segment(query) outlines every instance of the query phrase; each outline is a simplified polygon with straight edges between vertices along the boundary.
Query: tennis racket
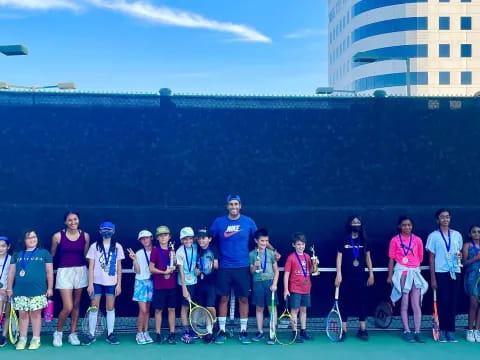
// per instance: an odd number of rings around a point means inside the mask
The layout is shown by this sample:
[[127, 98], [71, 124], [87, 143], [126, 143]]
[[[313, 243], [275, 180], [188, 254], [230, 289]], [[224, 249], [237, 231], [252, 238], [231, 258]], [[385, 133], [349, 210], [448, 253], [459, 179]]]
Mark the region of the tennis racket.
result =
[[374, 314], [374, 319], [375, 323], [378, 328], [384, 329], [388, 328], [391, 324], [393, 319], [394, 304], [392, 302], [389, 297], [388, 299], [381, 302], [376, 308]]
[[234, 291], [232, 288], [230, 298], [229, 321], [229, 329], [228, 334], [230, 338], [233, 338], [234, 336], [234, 332], [235, 312], [235, 302], [236, 300]]
[[333, 306], [331, 310], [326, 319], [326, 332], [329, 339], [334, 342], [339, 342], [342, 338], [343, 329], [342, 326], [342, 321], [338, 306], [339, 288], [340, 287], [336, 287], [335, 292], [335, 298]]
[[277, 329], [275, 332], [275, 338], [276, 342], [282, 345], [289, 345], [293, 344], [296, 340], [297, 336], [297, 328], [296, 324], [293, 319], [293, 318], [288, 309], [289, 305], [288, 296], [285, 302], [285, 308], [283, 312], [277, 321]]
[[90, 322], [90, 314], [97, 312], [97, 317], [96, 324], [92, 325], [92, 329], [94, 329], [94, 333], [93, 336], [97, 337], [103, 334], [106, 330], [106, 320], [102, 312], [95, 306], [90, 306], [87, 310], [84, 318], [82, 322], [82, 329], [85, 335], [91, 335]]
[[272, 291], [271, 295], [270, 314], [269, 333], [270, 339], [275, 339], [275, 316], [276, 318], [275, 309], [275, 292]]
[[213, 327], [213, 319], [211, 313], [205, 308], [195, 303], [189, 298], [189, 322], [193, 330], [196, 334], [200, 336], [204, 336], [212, 333]]
[[438, 315], [437, 304], [436, 289], [433, 289], [433, 304], [432, 325], [432, 333], [434, 341], [439, 341], [440, 334], [439, 323], [439, 319]]
[[13, 304], [11, 304], [10, 309], [9, 321], [8, 326], [9, 339], [12, 344], [16, 344], [17, 341], [19, 336], [18, 319], [16, 312], [14, 309]]

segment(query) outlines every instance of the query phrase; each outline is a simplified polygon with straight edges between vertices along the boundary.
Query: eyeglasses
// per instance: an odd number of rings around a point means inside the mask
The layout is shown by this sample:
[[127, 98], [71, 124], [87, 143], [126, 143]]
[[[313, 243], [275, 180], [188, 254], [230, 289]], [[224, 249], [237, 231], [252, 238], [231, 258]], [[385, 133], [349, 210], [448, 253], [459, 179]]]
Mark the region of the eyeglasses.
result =
[[451, 218], [450, 215], [441, 215], [440, 217], [439, 215], [439, 219], [443, 220], [447, 220]]
[[472, 229], [471, 234], [480, 234], [480, 230], [473, 230]]

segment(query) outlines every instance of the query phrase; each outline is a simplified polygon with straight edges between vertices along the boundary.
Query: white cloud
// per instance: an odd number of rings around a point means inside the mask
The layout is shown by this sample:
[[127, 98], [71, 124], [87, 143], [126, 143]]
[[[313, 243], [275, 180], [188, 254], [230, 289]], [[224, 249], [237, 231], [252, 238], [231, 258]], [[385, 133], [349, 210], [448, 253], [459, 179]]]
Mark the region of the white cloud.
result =
[[105, 8], [120, 12], [135, 17], [144, 19], [156, 23], [182, 27], [197, 28], [201, 28], [236, 34], [239, 40], [254, 42], [271, 42], [270, 38], [262, 34], [254, 29], [244, 25], [227, 22], [221, 22], [209, 19], [194, 13], [166, 7], [156, 6], [144, 1], [108, 0], [84, 0], [98, 7]]
[[302, 29], [296, 32], [290, 34], [284, 35], [284, 38], [291, 39], [298, 39], [311, 37], [326, 36], [327, 34], [327, 30], [325, 29], [319, 29], [305, 28], [307, 29]]
[[79, 5], [73, 1], [65, 0], [0, 0], [0, 7], [5, 7], [18, 9], [31, 10], [38, 10], [61, 9], [65, 9], [76, 10], [81, 9]]

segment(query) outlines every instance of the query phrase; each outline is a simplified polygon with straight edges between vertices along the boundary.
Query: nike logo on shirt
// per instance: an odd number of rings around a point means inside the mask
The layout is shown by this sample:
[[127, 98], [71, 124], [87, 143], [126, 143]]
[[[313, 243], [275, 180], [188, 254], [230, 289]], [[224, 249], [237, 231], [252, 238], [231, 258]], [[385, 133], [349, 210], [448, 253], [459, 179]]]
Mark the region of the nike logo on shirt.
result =
[[229, 225], [225, 231], [224, 233], [224, 237], [227, 238], [228, 238], [240, 232], [241, 231], [240, 226], [241, 225]]

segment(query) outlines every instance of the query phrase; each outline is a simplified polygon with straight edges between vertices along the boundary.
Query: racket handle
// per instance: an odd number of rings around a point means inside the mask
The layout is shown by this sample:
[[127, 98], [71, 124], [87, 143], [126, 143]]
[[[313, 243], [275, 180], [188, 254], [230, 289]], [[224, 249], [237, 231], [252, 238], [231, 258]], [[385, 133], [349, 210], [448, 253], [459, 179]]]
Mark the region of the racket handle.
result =
[[436, 302], [437, 300], [436, 289], [433, 289], [433, 301]]
[[339, 287], [336, 287], [335, 292], [335, 300], [338, 300], [339, 296]]

